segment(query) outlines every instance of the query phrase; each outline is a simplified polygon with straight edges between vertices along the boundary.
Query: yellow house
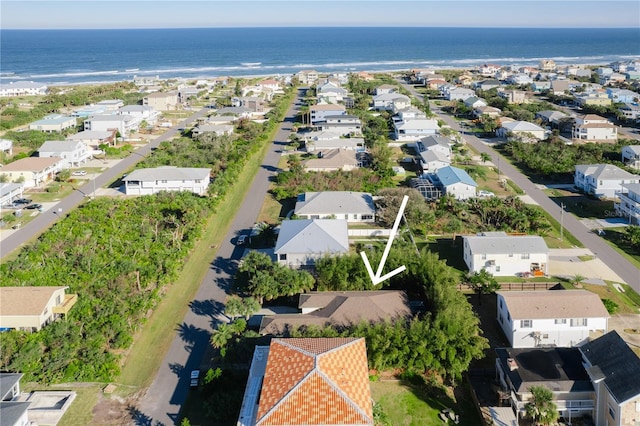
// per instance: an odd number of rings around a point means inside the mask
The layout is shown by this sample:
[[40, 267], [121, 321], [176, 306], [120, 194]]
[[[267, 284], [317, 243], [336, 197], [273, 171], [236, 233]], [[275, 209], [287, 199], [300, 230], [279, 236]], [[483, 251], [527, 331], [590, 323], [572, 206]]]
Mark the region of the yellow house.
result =
[[47, 324], [68, 313], [77, 300], [77, 294], [65, 294], [67, 286], [26, 286], [22, 287], [0, 287], [0, 329], [14, 329], [28, 331], [37, 331]]
[[61, 170], [62, 160], [60, 157], [27, 157], [5, 165], [0, 168], [0, 176], [6, 176], [7, 182], [23, 182], [25, 188], [38, 187], [42, 184], [53, 178], [54, 175]]

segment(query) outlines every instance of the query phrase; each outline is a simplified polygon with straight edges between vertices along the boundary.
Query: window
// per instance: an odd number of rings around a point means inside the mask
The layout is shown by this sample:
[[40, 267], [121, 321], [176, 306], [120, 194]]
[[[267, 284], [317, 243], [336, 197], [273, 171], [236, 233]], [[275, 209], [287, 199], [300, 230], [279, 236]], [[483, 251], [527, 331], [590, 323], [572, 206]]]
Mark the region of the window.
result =
[[572, 318], [570, 322], [570, 326], [572, 327], [576, 327], [587, 326], [587, 318]]
[[500, 272], [501, 268], [498, 264], [495, 268], [496, 273], [497, 272]]
[[567, 320], [563, 318], [564, 319], [555, 319], [554, 322], [556, 324], [566, 324]]
[[615, 411], [611, 405], [612, 404], [608, 404], [608, 412], [610, 417], [614, 420], [616, 419]]
[[530, 254], [528, 253], [524, 253], [521, 255], [521, 259], [530, 259]]
[[510, 256], [510, 258], [514, 256], [514, 254], [513, 253], [509, 253], [508, 256], [509, 258]]
[[503, 317], [501, 313], [499, 316], [499, 321], [502, 325], [503, 321]]
[[521, 320], [520, 323], [520, 327], [523, 328], [532, 328], [532, 320], [526, 319], [528, 320]]
[[547, 334], [543, 334], [542, 337], [542, 339], [548, 339], [549, 337], [549, 335]]
[[279, 254], [279, 260], [286, 261], [287, 259], [287, 254]]
[[503, 303], [502, 299], [499, 299], [499, 307], [501, 308], [503, 307]]
[[484, 254], [482, 254], [481, 258], [482, 260], [486, 260], [487, 256], [486, 253]]
[[373, 215], [362, 215], [362, 220], [371, 220], [373, 219]]

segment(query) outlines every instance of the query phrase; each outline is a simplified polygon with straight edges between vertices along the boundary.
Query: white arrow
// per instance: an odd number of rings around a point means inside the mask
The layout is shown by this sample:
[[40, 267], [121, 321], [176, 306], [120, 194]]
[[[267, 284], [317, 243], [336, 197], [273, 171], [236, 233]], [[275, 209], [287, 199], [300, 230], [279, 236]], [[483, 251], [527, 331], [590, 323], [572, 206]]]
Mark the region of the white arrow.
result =
[[364, 251], [360, 252], [371, 280], [374, 285], [376, 285], [407, 269], [404, 265], [382, 276], [381, 275], [389, 253], [391, 246], [396, 234], [405, 208], [408, 201], [409, 197], [405, 195], [402, 202], [388, 240], [379, 265], [377, 271], [374, 276], [373, 270]]

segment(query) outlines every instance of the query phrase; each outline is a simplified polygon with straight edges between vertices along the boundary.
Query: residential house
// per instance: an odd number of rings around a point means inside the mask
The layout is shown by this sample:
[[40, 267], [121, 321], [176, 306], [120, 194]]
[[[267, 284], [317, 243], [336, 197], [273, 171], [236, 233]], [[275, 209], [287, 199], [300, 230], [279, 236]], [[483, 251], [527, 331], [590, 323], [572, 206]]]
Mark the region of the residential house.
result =
[[640, 183], [640, 176], [630, 173], [611, 164], [593, 164], [589, 165], [575, 165], [574, 185], [583, 192], [599, 197], [615, 198], [621, 189], [623, 184]]
[[549, 250], [542, 237], [529, 235], [523, 236], [508, 235], [504, 232], [484, 232], [470, 236], [463, 236], [463, 258], [468, 268], [471, 273], [479, 272], [483, 269], [495, 276], [538, 275], [547, 275], [548, 271]]
[[623, 147], [621, 151], [621, 162], [628, 166], [635, 168], [640, 169], [640, 145], [629, 145]]
[[0, 329], [9, 330], [38, 331], [46, 325], [62, 316], [67, 315], [71, 308], [77, 301], [77, 294], [66, 294], [67, 286], [18, 286], [16, 287], [0, 287]]
[[428, 174], [431, 181], [442, 190], [443, 194], [452, 196], [459, 200], [463, 200], [477, 196], [476, 195], [477, 183], [463, 170], [452, 166], [448, 166], [437, 169], [433, 174]]
[[249, 109], [253, 113], [260, 113], [264, 112], [264, 102], [263, 98], [259, 97], [251, 96], [252, 97], [247, 96], [243, 97], [236, 97], [232, 98], [231, 103], [231, 107], [243, 107]]
[[578, 106], [582, 107], [589, 106], [608, 106], [612, 104], [612, 100], [604, 91], [600, 90], [592, 90], [574, 94], [575, 102]]
[[13, 155], [13, 141], [8, 139], [1, 139], [0, 137], [0, 152], [6, 154], [10, 156]]
[[605, 91], [609, 97], [613, 102], [617, 103], [638, 104], [640, 101], [640, 94], [636, 92], [627, 89], [613, 88], [610, 87], [605, 89]]
[[530, 75], [523, 73], [519, 73], [508, 76], [507, 81], [507, 83], [517, 85], [529, 85], [533, 83], [533, 80]]
[[486, 76], [492, 77], [493, 76], [500, 71], [502, 67], [500, 65], [494, 64], [484, 64], [480, 66], [478, 71], [481, 75]]
[[0, 97], [29, 96], [46, 95], [48, 92], [48, 86], [43, 83], [39, 83], [31, 81], [18, 81], [16, 82], [12, 82], [0, 84]]
[[155, 111], [167, 111], [176, 110], [178, 106], [179, 102], [178, 92], [155, 92], [147, 95], [143, 98], [143, 105], [152, 107]]
[[488, 79], [480, 81], [474, 83], [474, 89], [478, 90], [487, 91], [492, 89], [501, 87], [502, 86], [502, 82], [496, 79]]
[[394, 122], [405, 122], [414, 119], [426, 119], [426, 115], [424, 111], [414, 107], [409, 107], [404, 109], [398, 110], [394, 116], [392, 117]]
[[594, 420], [597, 425], [604, 424], [613, 426], [634, 425], [640, 424], [640, 359], [631, 349], [615, 330], [614, 330], [584, 345], [579, 348], [584, 366], [593, 384], [596, 396], [596, 406]]
[[[218, 117], [223, 116], [227, 116], [232, 117], [232, 121], [239, 119], [251, 119], [253, 116], [253, 111], [249, 108], [243, 106], [241, 107], [225, 107], [221, 108], [217, 111]], [[211, 118], [208, 120], [212, 122]]]
[[451, 156], [451, 146], [452, 144], [450, 139], [446, 137], [438, 135], [432, 135], [420, 139], [414, 143], [407, 144], [408, 146], [414, 148], [418, 154], [427, 151], [438, 151], [443, 154], [449, 157]]
[[154, 110], [153, 107], [146, 105], [129, 105], [122, 107], [118, 110], [117, 114], [122, 115], [128, 115], [134, 117], [140, 121], [138, 122], [146, 121], [149, 125], [153, 125], [157, 122], [160, 115], [159, 111]]
[[550, 59], [541, 59], [539, 63], [539, 68], [544, 71], [554, 71], [556, 68], [556, 64], [554, 60]]
[[312, 152], [318, 150], [324, 151], [337, 149], [346, 150], [363, 150], [365, 146], [363, 138], [351, 137], [341, 137], [342, 135], [334, 131], [317, 131], [313, 132], [307, 132], [298, 135], [305, 141], [305, 148], [307, 152]]
[[339, 170], [348, 171], [364, 166], [366, 154], [365, 152], [357, 152], [352, 149], [333, 149], [321, 150], [315, 149], [318, 153], [316, 157], [306, 160], [303, 165], [306, 171], [310, 171], [327, 172]]
[[622, 105], [618, 109], [619, 112], [626, 120], [631, 121], [640, 122], [640, 105], [636, 104], [631, 104], [627, 103]]
[[55, 132], [61, 132], [67, 129], [74, 128], [76, 125], [76, 118], [62, 115], [60, 114], [51, 114], [44, 117], [43, 119], [35, 121], [29, 124], [29, 130], [35, 130], [44, 132], [48, 133]]
[[359, 71], [354, 73], [356, 76], [357, 77], [365, 81], [372, 81], [376, 78], [373, 75], [368, 72], [364, 71]]
[[362, 322], [371, 323], [411, 318], [412, 313], [406, 293], [399, 290], [382, 290], [372, 291], [315, 291], [299, 294], [298, 313], [263, 316], [260, 327], [260, 333], [264, 335], [269, 334], [279, 336], [284, 335], [294, 327], [311, 326], [324, 327], [328, 325], [340, 327], [348, 327]]
[[257, 83], [257, 85], [264, 89], [267, 89], [273, 92], [282, 92], [282, 88], [281, 84], [277, 80], [271, 79], [266, 79]]
[[346, 109], [344, 105], [336, 104], [317, 104], [313, 105], [309, 108], [310, 116], [310, 124], [313, 126], [317, 125], [320, 122], [326, 122], [328, 116], [346, 115]]
[[455, 87], [449, 90], [448, 90], [445, 96], [446, 100], [454, 101], [458, 100], [463, 101], [468, 98], [475, 96], [475, 91], [471, 89], [463, 87]]
[[394, 138], [399, 141], [413, 141], [429, 135], [436, 135], [439, 130], [439, 125], [437, 119], [412, 119], [407, 121], [394, 123]]
[[86, 105], [79, 108], [73, 110], [70, 116], [78, 118], [86, 118], [93, 115], [105, 114], [107, 112], [104, 106], [92, 104], [90, 105]]
[[570, 81], [568, 80], [561, 79], [551, 80], [551, 92], [555, 95], [568, 95], [570, 91]]
[[395, 112], [407, 108], [411, 106], [411, 101], [409, 97], [400, 93], [392, 92], [378, 94], [372, 97], [373, 101], [373, 110], [386, 110]]
[[84, 121], [84, 130], [99, 131], [107, 131], [116, 130], [123, 138], [138, 130], [141, 121], [136, 117], [129, 115], [98, 115], [90, 117]]
[[502, 111], [498, 108], [487, 106], [479, 106], [481, 107], [474, 108], [472, 113], [475, 118], [481, 118], [482, 116], [486, 116], [494, 118], [496, 118], [500, 116]]
[[359, 118], [354, 115], [343, 114], [339, 115], [326, 115], [324, 121], [318, 121], [316, 125], [320, 131], [326, 131], [340, 134], [341, 136], [361, 134], [362, 128], [362, 124]]
[[502, 123], [500, 128], [496, 129], [496, 136], [503, 137], [509, 139], [518, 139], [524, 142], [533, 142], [546, 139], [549, 132], [536, 124], [525, 121], [512, 121]]
[[334, 103], [343, 102], [345, 96], [347, 96], [347, 90], [339, 86], [337, 83], [328, 82], [317, 87], [316, 91], [317, 97], [319, 103]]
[[24, 190], [24, 185], [21, 183], [4, 183], [0, 182], [0, 206], [9, 205], [15, 198], [21, 198]]
[[103, 108], [105, 113], [113, 113], [117, 112], [120, 108], [124, 107], [124, 101], [119, 99], [110, 99], [108, 100], [104, 100], [100, 101], [95, 104], [98, 107]]
[[447, 84], [447, 81], [443, 78], [435, 78], [431, 77], [426, 79], [424, 84], [426, 88], [434, 90], [439, 90], [439, 89], [442, 85]]
[[26, 157], [0, 167], [0, 176], [5, 176], [8, 182], [14, 182], [23, 183], [25, 188], [39, 187], [53, 178], [55, 174], [62, 170], [61, 166], [62, 162], [61, 158], [55, 157], [46, 158], [34, 157]]
[[547, 80], [542, 80], [540, 81], [534, 81], [531, 85], [532, 90], [536, 93], [540, 93], [551, 89], [551, 82]]
[[186, 85], [188, 86], [182, 86], [178, 88], [178, 99], [180, 103], [185, 103], [189, 101], [187, 100], [193, 99], [197, 99], [200, 93], [203, 92], [203, 89], [196, 86]]
[[620, 216], [629, 218], [629, 224], [640, 225], [640, 183], [632, 183], [628, 184], [623, 184], [620, 190], [617, 194], [619, 201], [614, 203], [614, 210]]
[[450, 156], [437, 149], [429, 149], [420, 153], [421, 166], [424, 172], [434, 173], [438, 170], [442, 168], [447, 167], [451, 165], [451, 160]]
[[316, 83], [319, 79], [319, 74], [317, 71], [313, 70], [300, 70], [296, 75], [297, 78], [300, 83], [306, 85], [312, 85]]
[[211, 168], [182, 168], [170, 166], [163, 166], [163, 167], [140, 169], [133, 171], [123, 178], [125, 195], [146, 195], [153, 194], [163, 191], [188, 191], [202, 196], [206, 195], [210, 181]]
[[514, 90], [502, 90], [498, 92], [498, 96], [506, 100], [510, 104], [522, 104], [526, 102], [526, 94], [524, 91]]
[[0, 372], [0, 422], [2, 426], [30, 426], [32, 423], [29, 418], [28, 411], [31, 402], [18, 401], [20, 394], [20, 381], [23, 376], [23, 373], [8, 373]]
[[306, 219], [302, 220], [284, 220], [281, 225], [274, 251], [277, 261], [281, 264], [296, 268], [315, 265], [315, 261], [326, 255], [341, 255], [349, 252], [347, 221], [343, 219]]
[[104, 131], [95, 131], [83, 130], [83, 131], [67, 136], [66, 140], [80, 142], [84, 143], [95, 150], [99, 148], [100, 145], [115, 145], [116, 141], [116, 130]]
[[532, 399], [531, 386], [543, 386], [552, 391], [553, 395], [553, 402], [556, 406], [559, 415], [570, 422], [577, 417], [586, 416], [594, 416], [596, 406], [594, 389], [589, 377], [581, 364], [582, 360], [579, 348], [496, 348], [496, 372], [498, 382], [515, 414], [518, 421], [525, 416], [525, 406]]
[[92, 154], [87, 145], [84, 142], [64, 140], [66, 141], [45, 141], [42, 146], [38, 149], [38, 157], [44, 158], [57, 157], [61, 159], [60, 168], [64, 169], [78, 166], [84, 163], [90, 159]]
[[471, 96], [473, 97], [466, 98], [464, 101], [465, 106], [466, 106], [472, 109], [481, 107], [485, 107], [489, 105], [487, 103], [484, 99], [476, 97], [477, 96]]
[[617, 142], [617, 127], [605, 118], [594, 114], [588, 114], [583, 117], [576, 118], [572, 131], [572, 138], [584, 141], [602, 141]]
[[563, 112], [555, 110], [544, 110], [536, 113], [535, 118], [542, 121], [542, 122], [547, 124], [552, 127], [559, 128], [562, 123], [571, 117]]
[[366, 347], [364, 338], [273, 338], [268, 346], [256, 346], [250, 368], [237, 426], [300, 425], [374, 426], [373, 407], [369, 381]]
[[192, 135], [197, 136], [207, 133], [212, 133], [217, 136], [232, 135], [234, 131], [234, 126], [230, 124], [200, 124], [192, 130]]
[[566, 347], [581, 346], [589, 341], [591, 333], [606, 333], [608, 329], [608, 312], [597, 294], [584, 290], [544, 290], [540, 291], [497, 291], [497, 319], [512, 348], [555, 347]]
[[321, 219], [326, 218], [343, 219], [350, 223], [371, 222], [375, 221], [375, 207], [371, 193], [344, 191], [324, 191], [322, 192], [308, 192], [298, 195], [294, 210], [294, 214], [301, 219]]
[[377, 86], [374, 90], [374, 96], [376, 96], [384, 94], [394, 93], [398, 90], [398, 86], [389, 84], [383, 84], [379, 86]]

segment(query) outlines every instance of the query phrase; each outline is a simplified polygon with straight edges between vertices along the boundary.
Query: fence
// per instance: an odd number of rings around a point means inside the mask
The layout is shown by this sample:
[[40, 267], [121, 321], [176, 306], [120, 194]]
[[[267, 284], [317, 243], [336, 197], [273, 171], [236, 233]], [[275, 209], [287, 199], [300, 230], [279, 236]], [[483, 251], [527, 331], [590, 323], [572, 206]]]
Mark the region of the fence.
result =
[[348, 236], [351, 237], [388, 237], [391, 233], [391, 229], [348, 229]]
[[[551, 288], [561, 284], [558, 282], [501, 282], [500, 285], [501, 286], [500, 291], [523, 291], [544, 290], [548, 290]], [[465, 284], [461, 283], [456, 287], [461, 291], [472, 291], [472, 288]]]

